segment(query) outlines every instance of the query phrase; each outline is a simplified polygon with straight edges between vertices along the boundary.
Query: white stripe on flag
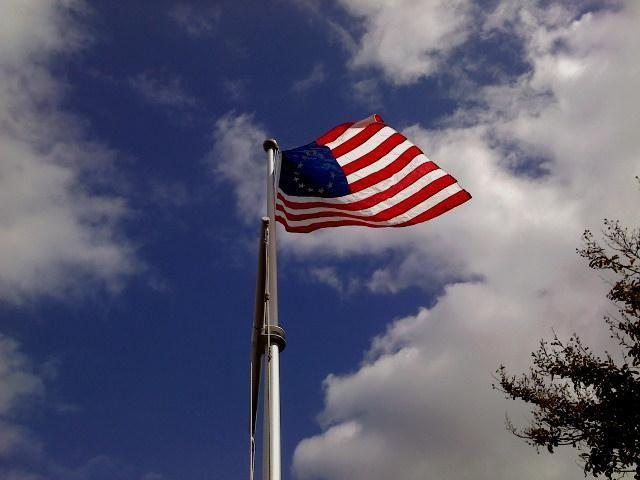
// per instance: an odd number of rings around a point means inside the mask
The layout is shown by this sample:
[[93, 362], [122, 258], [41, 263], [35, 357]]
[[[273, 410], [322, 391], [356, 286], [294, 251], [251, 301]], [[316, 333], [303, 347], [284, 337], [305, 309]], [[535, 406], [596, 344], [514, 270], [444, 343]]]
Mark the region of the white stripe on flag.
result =
[[374, 215], [380, 212], [396, 205], [408, 198], [436, 180], [448, 174], [440, 169], [438, 169], [430, 172], [408, 187], [395, 195], [371, 207], [358, 210], [349, 210], [345, 208], [333, 208], [329, 209], [321, 207], [309, 208], [297, 208], [287, 207], [280, 199], [276, 203], [285, 212], [293, 214], [312, 214], [317, 213], [329, 216], [336, 212], [342, 211], [353, 214], [360, 215]]
[[332, 150], [352, 138], [363, 130], [367, 125], [359, 127], [353, 127], [355, 126], [350, 127], [341, 135], [335, 140], [326, 144], [327, 147]]
[[[434, 207], [451, 196], [463, 190], [456, 182], [438, 192], [424, 201], [409, 210], [390, 219], [379, 221], [369, 221], [365, 218], [357, 221], [365, 222], [368, 225], [386, 225], [390, 226], [405, 223]], [[325, 217], [296, 221], [287, 219], [284, 215], [280, 214], [279, 217], [283, 219], [287, 226], [294, 228], [305, 227], [318, 223], [331, 222], [338, 222], [348, 220], [343, 217]]]
[[362, 144], [341, 156], [335, 158], [340, 166], [345, 166], [372, 151], [391, 136], [397, 132], [391, 128], [385, 126]]
[[353, 203], [357, 201], [365, 199], [379, 192], [384, 191], [398, 183], [419, 166], [430, 161], [424, 154], [419, 154], [408, 164], [401, 170], [392, 176], [378, 183], [356, 193], [346, 195], [339, 197], [328, 198], [316, 197], [310, 197], [294, 196], [288, 195], [279, 189], [278, 192], [287, 200], [291, 202], [301, 203], [318, 202], [333, 204], [338, 204]]
[[397, 159], [400, 155], [413, 146], [413, 144], [406, 139], [404, 142], [394, 148], [387, 154], [378, 160], [365, 167], [362, 168], [347, 176], [348, 183], [352, 183], [357, 180], [364, 178], [373, 173], [377, 172], [390, 164]]

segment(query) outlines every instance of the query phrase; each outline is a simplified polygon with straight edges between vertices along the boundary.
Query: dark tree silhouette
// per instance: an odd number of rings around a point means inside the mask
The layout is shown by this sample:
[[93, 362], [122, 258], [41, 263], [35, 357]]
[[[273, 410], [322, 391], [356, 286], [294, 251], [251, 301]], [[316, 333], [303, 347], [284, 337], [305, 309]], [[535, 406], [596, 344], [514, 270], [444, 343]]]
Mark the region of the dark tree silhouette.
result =
[[620, 358], [616, 359], [606, 352], [599, 357], [574, 334], [566, 343], [556, 336], [550, 341], [542, 340], [537, 351], [532, 353], [533, 360], [529, 372], [516, 376], [509, 375], [502, 364], [497, 371], [497, 383], [493, 387], [503, 392], [507, 398], [518, 399], [531, 404], [533, 411], [530, 425], [518, 429], [507, 419], [507, 428], [536, 448], [544, 447], [552, 454], [557, 446], [568, 445], [577, 448], [584, 465], [585, 474], [618, 478], [633, 472], [636, 479], [640, 479], [640, 364], [640, 229], [626, 229], [617, 221], [606, 220], [602, 242], [598, 242], [590, 231], [583, 233], [584, 247], [576, 251], [586, 259], [592, 269], [611, 272], [614, 277], [613, 285], [607, 297], [617, 306], [617, 315], [604, 317], [612, 336], [621, 346]]

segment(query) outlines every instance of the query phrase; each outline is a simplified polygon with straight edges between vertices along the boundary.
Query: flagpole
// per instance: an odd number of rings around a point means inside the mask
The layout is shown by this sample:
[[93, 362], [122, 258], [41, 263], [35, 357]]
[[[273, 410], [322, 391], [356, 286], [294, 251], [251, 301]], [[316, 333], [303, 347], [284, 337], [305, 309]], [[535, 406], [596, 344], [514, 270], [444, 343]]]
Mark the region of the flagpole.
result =
[[276, 184], [278, 172], [277, 155], [279, 148], [275, 139], [268, 139], [263, 142], [263, 147], [267, 155], [267, 215], [269, 219], [268, 266], [269, 273], [268, 278], [269, 306], [269, 319], [271, 325], [278, 325], [278, 306], [277, 283], [277, 259], [276, 236], [275, 210]]
[[254, 313], [251, 340], [250, 375], [250, 455], [249, 480], [254, 480], [255, 458], [256, 445], [255, 438], [259, 399], [259, 394], [262, 368], [261, 367], [264, 347], [262, 341], [263, 333], [265, 326], [265, 308], [267, 304], [266, 292], [267, 272], [267, 258], [268, 240], [269, 218], [263, 217], [261, 223], [261, 230], [258, 247], [258, 255]]
[[284, 333], [278, 325], [277, 264], [276, 230], [275, 217], [275, 205], [276, 185], [278, 173], [277, 156], [279, 148], [277, 142], [273, 139], [266, 139], [263, 145], [267, 158], [267, 214], [269, 221], [268, 234], [266, 291], [267, 295], [266, 337], [264, 354], [265, 374], [264, 415], [265, 413], [263, 452], [263, 480], [281, 480], [280, 405], [279, 353], [284, 340]]

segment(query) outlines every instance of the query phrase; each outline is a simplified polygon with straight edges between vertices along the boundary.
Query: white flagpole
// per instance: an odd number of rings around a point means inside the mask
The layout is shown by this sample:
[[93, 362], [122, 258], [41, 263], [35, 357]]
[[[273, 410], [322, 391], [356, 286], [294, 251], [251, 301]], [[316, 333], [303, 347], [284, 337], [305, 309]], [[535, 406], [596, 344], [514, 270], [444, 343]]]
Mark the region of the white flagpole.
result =
[[278, 151], [278, 144], [274, 139], [269, 139], [264, 142], [263, 146], [267, 156], [267, 214], [269, 219], [267, 260], [267, 284], [268, 300], [265, 351], [264, 359], [265, 363], [265, 384], [264, 411], [265, 415], [263, 453], [263, 480], [281, 480], [280, 419], [279, 355], [282, 344], [276, 337], [285, 337], [278, 325], [277, 265], [275, 209], [276, 184], [278, 173], [277, 157]]

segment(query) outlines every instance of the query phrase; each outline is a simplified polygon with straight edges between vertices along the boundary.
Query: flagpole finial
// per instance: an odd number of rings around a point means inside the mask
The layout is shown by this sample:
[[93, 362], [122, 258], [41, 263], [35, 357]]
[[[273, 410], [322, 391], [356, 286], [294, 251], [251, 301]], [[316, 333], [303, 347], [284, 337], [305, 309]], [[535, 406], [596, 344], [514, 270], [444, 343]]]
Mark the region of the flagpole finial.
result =
[[279, 148], [278, 144], [276, 140], [271, 138], [272, 139], [266, 139], [263, 144], [263, 147], [265, 151], [272, 150], [278, 150]]

